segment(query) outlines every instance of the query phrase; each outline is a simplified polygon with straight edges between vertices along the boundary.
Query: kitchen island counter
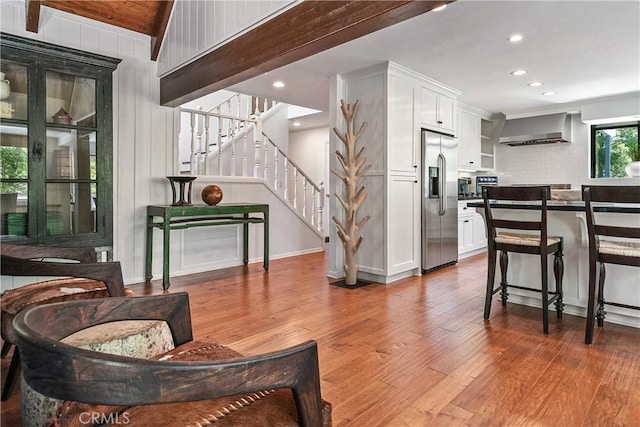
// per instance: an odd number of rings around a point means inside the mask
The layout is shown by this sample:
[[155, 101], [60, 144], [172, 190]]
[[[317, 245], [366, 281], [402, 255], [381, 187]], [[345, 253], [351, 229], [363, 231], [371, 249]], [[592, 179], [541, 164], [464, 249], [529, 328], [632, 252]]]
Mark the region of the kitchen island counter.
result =
[[[585, 205], [583, 201], [557, 201], [551, 200], [547, 202], [547, 211], [585, 212]], [[595, 212], [625, 213], [640, 214], [640, 205], [636, 207], [624, 206], [611, 203], [609, 204], [604, 204], [594, 207]], [[521, 202], [500, 202], [491, 204], [492, 208], [530, 210], [540, 210], [540, 204]], [[468, 201], [466, 206], [480, 209], [484, 209], [484, 202], [481, 200]]]
[[[564, 236], [564, 260], [565, 270], [563, 283], [565, 310], [567, 314], [586, 316], [589, 274], [589, 262], [587, 228], [584, 201], [558, 201], [550, 200], [548, 204], [548, 229], [550, 235]], [[607, 267], [607, 285], [605, 289], [605, 295], [608, 300], [640, 306], [640, 268], [627, 266], [612, 265]], [[540, 265], [539, 258], [524, 254], [509, 253], [508, 283], [540, 287]], [[539, 220], [540, 205], [532, 203], [509, 203], [499, 202], [492, 204], [494, 216], [507, 219], [527, 220], [532, 221]], [[608, 222], [612, 223], [637, 225], [640, 220], [640, 206], [631, 207], [612, 204], [604, 204], [595, 208], [596, 212], [607, 212]], [[617, 323], [640, 328], [640, 312], [608, 305], [605, 322]], [[539, 294], [510, 288], [509, 302], [539, 307]], [[467, 202], [467, 207], [474, 208], [484, 216], [484, 205], [482, 201]], [[499, 270], [496, 275], [496, 287], [499, 283], [500, 277]], [[550, 324], [550, 332], [554, 328], [552, 320]], [[552, 276], [549, 283], [554, 283]]]

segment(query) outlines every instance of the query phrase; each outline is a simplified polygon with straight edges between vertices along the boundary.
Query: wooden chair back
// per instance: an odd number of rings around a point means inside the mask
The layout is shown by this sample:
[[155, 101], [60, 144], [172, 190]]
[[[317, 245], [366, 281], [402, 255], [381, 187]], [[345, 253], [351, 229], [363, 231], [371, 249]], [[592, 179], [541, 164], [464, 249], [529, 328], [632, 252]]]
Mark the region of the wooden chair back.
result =
[[[547, 201], [550, 200], [550, 186], [525, 186], [521, 187], [503, 186], [489, 187], [491, 186], [483, 186], [483, 199], [489, 249], [495, 249], [495, 239], [499, 229], [503, 229], [521, 231], [532, 231], [539, 232], [541, 242], [547, 242]], [[494, 217], [492, 210], [493, 201], [502, 202], [540, 202], [540, 219], [535, 221], [527, 220], [522, 220], [500, 219]], [[546, 252], [546, 245], [541, 245], [541, 252]]]
[[[587, 229], [589, 244], [590, 261], [595, 263], [601, 256], [599, 252], [600, 238], [621, 238], [640, 243], [640, 216], [635, 226], [614, 224], [610, 221], [606, 221], [604, 215], [607, 211], [606, 207], [597, 206], [601, 203], [615, 203], [621, 205], [635, 205], [640, 207], [640, 186], [582, 185], [582, 194], [585, 205], [585, 211], [587, 223]], [[640, 266], [640, 257], [610, 254], [606, 254], [606, 262], [625, 265]]]
[[24, 378], [31, 388], [43, 394], [54, 398], [101, 405], [145, 405], [205, 400], [263, 390], [290, 388], [293, 394], [301, 425], [318, 426], [322, 424], [322, 406], [316, 341], [310, 341], [286, 349], [260, 355], [207, 362], [168, 361], [139, 359], [102, 353], [70, 346], [60, 342], [61, 338], [94, 325], [121, 320], [144, 320], [157, 319], [167, 321], [177, 346], [192, 340], [188, 293], [177, 293], [150, 297], [112, 298], [71, 301], [34, 307], [21, 312], [14, 321], [18, 346], [23, 357]]
[[[110, 296], [125, 296], [125, 291], [120, 262], [97, 262], [97, 257], [94, 248], [81, 247], [73, 248], [4, 244], [0, 245], [0, 266], [3, 275], [14, 276], [51, 276], [83, 278], [97, 280], [104, 282]], [[70, 263], [64, 260], [76, 261]]]

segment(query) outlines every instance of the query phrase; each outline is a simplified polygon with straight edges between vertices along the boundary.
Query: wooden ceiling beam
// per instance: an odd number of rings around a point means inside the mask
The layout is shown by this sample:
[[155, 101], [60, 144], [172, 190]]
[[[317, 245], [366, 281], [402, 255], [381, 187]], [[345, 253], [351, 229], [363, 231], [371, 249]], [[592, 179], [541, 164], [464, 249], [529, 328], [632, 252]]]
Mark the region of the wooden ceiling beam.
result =
[[319, 1], [306, 0], [259, 26], [162, 78], [160, 82], [160, 104], [168, 106], [176, 106], [280, 67], [426, 12], [452, 1]]
[[174, 0], [162, 1], [157, 12], [154, 31], [151, 37], [151, 60], [155, 61], [157, 60], [164, 37], [173, 8]]
[[41, 4], [41, 0], [25, 0], [26, 25], [26, 31], [38, 33], [39, 21]]

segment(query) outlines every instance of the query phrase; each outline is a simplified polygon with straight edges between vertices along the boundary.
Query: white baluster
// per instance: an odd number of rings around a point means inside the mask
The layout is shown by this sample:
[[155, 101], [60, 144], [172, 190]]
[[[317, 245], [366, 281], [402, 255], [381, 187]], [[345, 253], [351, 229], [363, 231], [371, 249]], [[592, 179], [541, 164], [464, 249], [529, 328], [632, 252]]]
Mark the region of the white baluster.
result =
[[191, 112], [190, 115], [190, 145], [191, 149], [190, 164], [190, 174], [197, 174], [196, 167], [196, 158], [197, 154], [196, 150], [195, 133], [195, 113]]
[[284, 194], [283, 192], [286, 201], [290, 203], [289, 192], [289, 188], [288, 184], [289, 178], [289, 162], [287, 157], [285, 157], [284, 160]]
[[222, 157], [222, 136], [223, 120], [219, 115], [218, 117], [218, 139], [217, 143], [218, 153], [218, 176], [222, 176], [222, 161], [221, 163]]
[[263, 179], [267, 180], [268, 170], [268, 140], [263, 135], [263, 156], [264, 154], [263, 163]]
[[297, 203], [297, 197], [298, 177], [298, 171], [297, 167], [294, 167], [294, 192], [293, 205], [296, 210], [298, 210]]
[[306, 219], [307, 203], [307, 197], [306, 199], [307, 191], [307, 180], [306, 176], [302, 176], [304, 177], [303, 186], [303, 205], [302, 214]]
[[234, 136], [234, 132], [233, 134], [235, 124], [235, 120], [231, 118], [229, 122], [228, 141], [231, 145], [231, 167], [230, 176], [235, 176], [236, 174], [236, 164], [235, 151]]
[[247, 148], [248, 150], [247, 143], [248, 136], [247, 129], [247, 122], [243, 121], [244, 134], [243, 137], [243, 159], [242, 172], [242, 176], [247, 176], [248, 164], [248, 155]]
[[274, 146], [274, 188], [277, 193], [278, 189], [278, 155], [278, 151], [277, 147]]
[[317, 227], [316, 211], [317, 195], [315, 186], [312, 186], [312, 190], [311, 217], [311, 224]]
[[262, 120], [256, 121], [255, 134], [255, 141], [253, 149], [254, 153], [253, 158], [254, 156], [253, 176], [256, 178], [260, 176], [260, 167], [261, 163], [260, 159], [262, 156], [262, 149], [261, 140], [264, 144], [264, 137], [262, 134]]
[[319, 231], [323, 231], [323, 215], [325, 196], [325, 190], [323, 186], [323, 182], [319, 182], [320, 191], [319, 196], [320, 198], [318, 208], [318, 227]]
[[255, 104], [254, 109], [254, 114], [256, 118], [258, 118], [260, 114], [259, 107], [259, 99], [258, 97], [254, 97], [252, 102], [256, 103]]
[[210, 142], [209, 125], [210, 117], [208, 114], [204, 116], [204, 141], [206, 149], [204, 151], [205, 155], [204, 156], [204, 174], [208, 176], [209, 164], [209, 158]]

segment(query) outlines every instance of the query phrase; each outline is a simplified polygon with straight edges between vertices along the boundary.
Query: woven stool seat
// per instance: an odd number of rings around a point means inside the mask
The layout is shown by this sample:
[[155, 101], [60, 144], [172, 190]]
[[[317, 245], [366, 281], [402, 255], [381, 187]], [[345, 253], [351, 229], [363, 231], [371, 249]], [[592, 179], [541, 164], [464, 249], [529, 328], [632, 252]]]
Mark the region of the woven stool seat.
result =
[[607, 241], [601, 239], [599, 243], [599, 252], [606, 254], [618, 255], [630, 257], [640, 257], [640, 243], [631, 242], [625, 241]]
[[[498, 243], [510, 244], [526, 246], [540, 246], [540, 236], [538, 235], [525, 234], [521, 233], [515, 233], [499, 232], [496, 233], [495, 242]], [[558, 244], [561, 240], [561, 238], [556, 236], [547, 236], [547, 246]]]

